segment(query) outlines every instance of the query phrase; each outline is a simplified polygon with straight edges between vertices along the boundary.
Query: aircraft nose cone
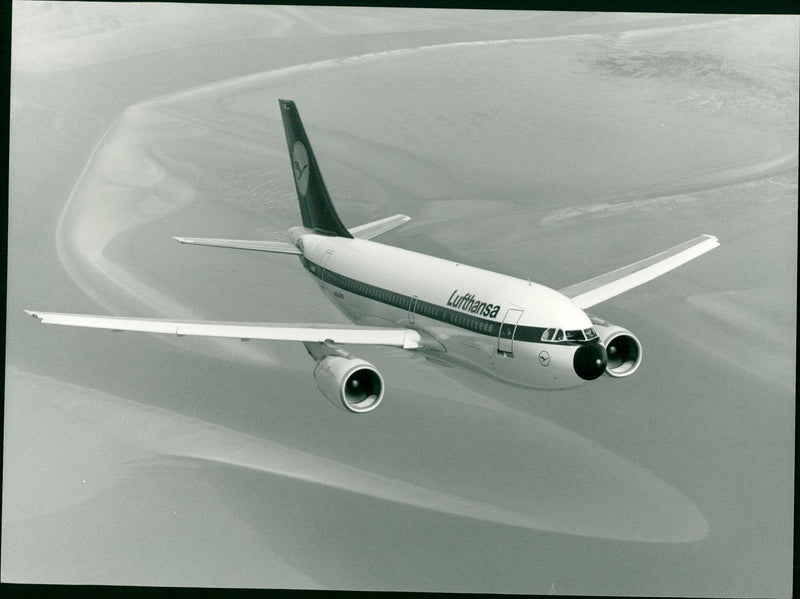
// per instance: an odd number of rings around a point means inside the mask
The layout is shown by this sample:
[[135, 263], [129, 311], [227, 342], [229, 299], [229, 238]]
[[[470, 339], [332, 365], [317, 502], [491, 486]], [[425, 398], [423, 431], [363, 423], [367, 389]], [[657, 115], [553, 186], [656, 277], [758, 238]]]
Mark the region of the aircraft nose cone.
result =
[[607, 356], [605, 348], [598, 342], [579, 346], [574, 355], [573, 362], [574, 370], [579, 377], [585, 380], [593, 380], [601, 376], [605, 371], [607, 363]]

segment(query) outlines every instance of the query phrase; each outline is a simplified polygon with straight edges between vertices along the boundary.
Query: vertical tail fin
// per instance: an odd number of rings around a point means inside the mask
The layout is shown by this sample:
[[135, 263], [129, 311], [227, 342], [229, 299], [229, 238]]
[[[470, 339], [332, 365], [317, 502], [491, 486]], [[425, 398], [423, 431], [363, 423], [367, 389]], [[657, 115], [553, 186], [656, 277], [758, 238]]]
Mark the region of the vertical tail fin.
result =
[[351, 238], [352, 236], [339, 218], [330, 199], [321, 173], [294, 102], [289, 100], [279, 100], [301, 214], [303, 226], [323, 234]]

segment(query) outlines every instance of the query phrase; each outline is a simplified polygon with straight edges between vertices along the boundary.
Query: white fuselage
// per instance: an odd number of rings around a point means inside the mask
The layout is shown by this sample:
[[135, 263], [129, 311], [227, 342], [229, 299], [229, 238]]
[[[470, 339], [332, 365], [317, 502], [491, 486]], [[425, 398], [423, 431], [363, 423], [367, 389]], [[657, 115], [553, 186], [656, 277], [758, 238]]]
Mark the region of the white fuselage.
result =
[[585, 383], [576, 373], [572, 360], [580, 343], [563, 340], [545, 341], [552, 330], [581, 331], [593, 328], [589, 317], [566, 296], [542, 285], [454, 262], [366, 240], [320, 235], [298, 226], [290, 230], [292, 241], [303, 252], [301, 262], [335, 306], [353, 322], [361, 325], [410, 328], [419, 332], [423, 340], [423, 350], [430, 357], [477, 369], [513, 384], [544, 389], [561, 389]]

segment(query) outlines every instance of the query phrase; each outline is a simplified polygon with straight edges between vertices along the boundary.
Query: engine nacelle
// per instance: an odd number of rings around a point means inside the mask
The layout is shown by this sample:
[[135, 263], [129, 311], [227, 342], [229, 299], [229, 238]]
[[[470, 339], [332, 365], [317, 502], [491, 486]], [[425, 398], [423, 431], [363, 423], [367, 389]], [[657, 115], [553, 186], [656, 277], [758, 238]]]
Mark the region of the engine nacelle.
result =
[[606, 348], [607, 358], [606, 375], [617, 378], [626, 377], [634, 373], [642, 362], [642, 347], [638, 339], [629, 331], [623, 328], [592, 317], [593, 323], [602, 343]]
[[314, 370], [314, 377], [321, 392], [334, 404], [354, 413], [365, 413], [375, 409], [383, 399], [384, 391], [384, 383], [381, 375], [373, 365], [359, 358], [330, 355], [320, 360]]

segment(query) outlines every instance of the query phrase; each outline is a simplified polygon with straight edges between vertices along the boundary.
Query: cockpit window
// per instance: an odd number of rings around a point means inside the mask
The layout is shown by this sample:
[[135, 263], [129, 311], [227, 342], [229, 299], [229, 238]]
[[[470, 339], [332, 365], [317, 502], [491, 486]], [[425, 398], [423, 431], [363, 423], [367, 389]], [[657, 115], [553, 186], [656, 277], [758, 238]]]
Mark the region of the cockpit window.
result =
[[583, 330], [574, 330], [566, 331], [566, 340], [574, 342], [580, 342], [591, 341], [597, 338], [598, 336], [596, 332], [593, 328], [588, 328]]
[[593, 341], [599, 337], [594, 328], [589, 328], [582, 330], [570, 330], [564, 331], [560, 329], [548, 328], [542, 333], [541, 340], [544, 341], [554, 342], [565, 341], [583, 343], [589, 341]]
[[582, 330], [571, 330], [565, 332], [567, 341], [581, 342], [585, 340], [584, 334]]
[[551, 342], [563, 340], [563, 333], [561, 329], [547, 328], [543, 333], [541, 339], [543, 341], [551, 341]]

